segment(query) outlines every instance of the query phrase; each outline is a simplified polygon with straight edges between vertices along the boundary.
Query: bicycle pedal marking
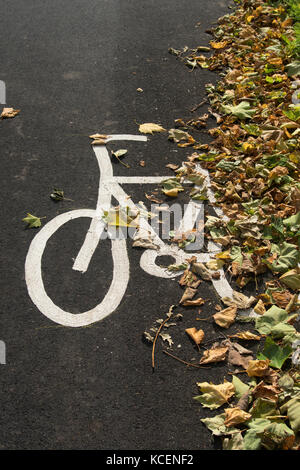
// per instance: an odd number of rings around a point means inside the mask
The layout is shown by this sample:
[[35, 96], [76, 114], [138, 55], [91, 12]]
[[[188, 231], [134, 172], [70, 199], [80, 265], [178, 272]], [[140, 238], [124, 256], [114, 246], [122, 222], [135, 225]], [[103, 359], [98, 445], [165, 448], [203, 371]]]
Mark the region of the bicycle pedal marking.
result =
[[[113, 277], [112, 282], [106, 294], [100, 304], [86, 312], [75, 314], [66, 311], [56, 305], [47, 294], [44, 285], [42, 275], [42, 257], [48, 241], [63, 225], [72, 220], [83, 217], [91, 218], [91, 224], [81, 248], [74, 262], [73, 269], [83, 272], [87, 270], [91, 259], [100, 241], [105, 225], [100, 217], [101, 208], [111, 206], [111, 198], [114, 197], [120, 204], [125, 201], [130, 210], [137, 207], [122, 188], [121, 184], [129, 183], [136, 184], [153, 184], [168, 178], [160, 176], [150, 177], [145, 176], [125, 177], [114, 177], [110, 157], [105, 145], [93, 147], [98, 163], [100, 171], [100, 176], [97, 205], [95, 209], [82, 209], [66, 212], [55, 217], [40, 229], [31, 242], [25, 262], [25, 278], [29, 295], [39, 311], [51, 320], [59, 324], [70, 327], [82, 327], [104, 319], [118, 308], [126, 292], [130, 277], [129, 261], [125, 239], [110, 239], [113, 262]], [[179, 264], [194, 254], [198, 261], [206, 262], [210, 259], [210, 255], [218, 250], [218, 246], [213, 243], [209, 245], [211, 253], [193, 253], [185, 252], [176, 246], [166, 244], [146, 221], [143, 229], [149, 229], [158, 245], [158, 250], [146, 249], [141, 256], [140, 265], [145, 272], [158, 277], [173, 278], [181, 274], [180, 272], [171, 273], [156, 264], [156, 257], [164, 255], [172, 255]], [[203, 205], [190, 201], [187, 212], [182, 216], [181, 225], [182, 230], [192, 229], [191, 224], [195, 223], [199, 214], [204, 220]], [[213, 284], [218, 294], [222, 297], [232, 297], [232, 289], [226, 279], [223, 270], [219, 270], [221, 275], [219, 280], [213, 280]], [[129, 140], [146, 142], [148, 137], [137, 135], [119, 134], [107, 136], [106, 142], [124, 140]], [[214, 202], [213, 192], [209, 191], [209, 201]], [[202, 172], [206, 173], [209, 187], [209, 174], [200, 167]], [[220, 217], [224, 217], [219, 211]]]

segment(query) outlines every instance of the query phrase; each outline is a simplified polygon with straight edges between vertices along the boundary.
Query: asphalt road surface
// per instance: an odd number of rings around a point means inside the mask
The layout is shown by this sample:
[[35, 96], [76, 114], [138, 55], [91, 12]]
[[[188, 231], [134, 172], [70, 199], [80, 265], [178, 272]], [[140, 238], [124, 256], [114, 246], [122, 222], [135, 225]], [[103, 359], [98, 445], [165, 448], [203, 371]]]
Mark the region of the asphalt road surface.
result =
[[[139, 267], [142, 251], [128, 246], [130, 265], [130, 280], [122, 301], [114, 312], [102, 320], [83, 327], [67, 327], [52, 321], [39, 310], [28, 295], [24, 271], [25, 260], [31, 242], [40, 229], [26, 229], [22, 219], [29, 212], [42, 218], [43, 226], [60, 214], [73, 210], [95, 208], [98, 194], [99, 170], [88, 136], [96, 132], [108, 134], [138, 134], [138, 123], [151, 122], [174, 128], [174, 119], [193, 116], [189, 111], [205, 97], [205, 83], [217, 81], [217, 74], [204, 70], [191, 71], [168, 53], [168, 48], [206, 46], [211, 38], [205, 31], [221, 16], [228, 13], [228, 0], [51, 0], [40, 2], [34, 0], [1, 2], [0, 55], [1, 59], [0, 78], [6, 84], [6, 105], [22, 110], [15, 119], [0, 121], [1, 157], [1, 319], [0, 338], [6, 345], [6, 365], [0, 365], [0, 449], [151, 449], [190, 450], [219, 448], [199, 419], [212, 415], [191, 399], [198, 392], [196, 381], [223, 380], [227, 370], [221, 365], [210, 369], [190, 369], [162, 353], [162, 342], [157, 344], [155, 373], [151, 367], [151, 345], [143, 341], [143, 333], [156, 319], [163, 318], [171, 305], [179, 301], [182, 291], [177, 281], [150, 276]], [[113, 266], [110, 241], [100, 243], [85, 274], [71, 269], [89, 228], [90, 220], [86, 217], [70, 221], [55, 232], [48, 242], [42, 258], [42, 273], [47, 294], [61, 309], [77, 314], [93, 308], [101, 302], [111, 283]], [[110, 143], [110, 149], [127, 148], [130, 170], [114, 161], [113, 174], [120, 176], [157, 176], [174, 174], [164, 165], [182, 162], [191, 150], [179, 149], [163, 135], [154, 135], [146, 142]], [[196, 310], [177, 308], [184, 316], [183, 323], [169, 331], [175, 342], [170, 352], [189, 361], [198, 354], [183, 329], [195, 325]], [[138, 184], [126, 184], [126, 191], [134, 200], [147, 202], [144, 194], [156, 188]], [[56, 203], [48, 197], [54, 188], [63, 188], [67, 200]], [[201, 310], [204, 317], [216, 300], [213, 289], [201, 293], [212, 302]], [[208, 324], [206, 328], [208, 338], [218, 336], [218, 328]], [[139, 165], [140, 160], [145, 160], [145, 167]]]

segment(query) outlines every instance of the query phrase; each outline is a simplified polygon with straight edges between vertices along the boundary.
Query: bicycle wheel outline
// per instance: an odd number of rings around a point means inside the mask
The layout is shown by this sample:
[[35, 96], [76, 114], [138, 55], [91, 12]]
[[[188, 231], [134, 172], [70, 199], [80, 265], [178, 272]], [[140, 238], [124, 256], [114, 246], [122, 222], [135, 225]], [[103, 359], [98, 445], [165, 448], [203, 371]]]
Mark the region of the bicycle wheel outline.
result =
[[42, 257], [48, 241], [55, 232], [66, 223], [81, 217], [95, 218], [96, 211], [92, 209], [80, 209], [71, 211], [58, 215], [50, 221], [36, 234], [31, 243], [26, 257], [25, 266], [25, 278], [29, 295], [31, 299], [41, 313], [51, 320], [64, 326], [75, 327], [82, 327], [101, 320], [116, 310], [124, 296], [127, 289], [130, 274], [126, 240], [111, 240], [112, 246], [111, 250], [113, 262], [113, 278], [110, 287], [102, 301], [93, 308], [85, 312], [77, 314], [65, 311], [56, 305], [47, 294], [43, 281], [42, 270]]

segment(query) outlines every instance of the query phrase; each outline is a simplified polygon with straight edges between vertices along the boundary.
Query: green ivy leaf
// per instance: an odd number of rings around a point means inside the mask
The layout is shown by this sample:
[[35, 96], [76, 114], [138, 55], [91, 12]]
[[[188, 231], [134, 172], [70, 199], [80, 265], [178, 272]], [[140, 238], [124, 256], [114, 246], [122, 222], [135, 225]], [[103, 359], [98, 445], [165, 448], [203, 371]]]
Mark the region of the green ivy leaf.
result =
[[227, 114], [232, 114], [240, 119], [244, 120], [245, 119], [251, 119], [256, 112], [256, 109], [251, 109], [250, 103], [246, 101], [242, 101], [242, 102], [235, 106], [225, 105], [222, 106], [223, 111]]
[[257, 359], [261, 360], [270, 359], [270, 366], [276, 368], [281, 369], [284, 363], [290, 356], [293, 350], [289, 345], [282, 348], [273, 341], [271, 337], [268, 336], [265, 342], [263, 351], [257, 355]]

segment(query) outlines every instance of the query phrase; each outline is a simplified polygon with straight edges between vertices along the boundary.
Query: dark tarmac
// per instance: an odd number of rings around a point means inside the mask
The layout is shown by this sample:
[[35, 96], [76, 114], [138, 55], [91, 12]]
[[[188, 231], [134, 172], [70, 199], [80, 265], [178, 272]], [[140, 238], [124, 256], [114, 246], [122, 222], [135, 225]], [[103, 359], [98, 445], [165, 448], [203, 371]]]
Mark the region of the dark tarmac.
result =
[[[142, 251], [128, 247], [131, 268], [129, 284], [125, 296], [116, 311], [101, 321], [86, 327], [74, 328], [62, 326], [50, 320], [37, 309], [28, 295], [24, 274], [25, 260], [31, 241], [38, 231], [26, 229], [22, 220], [28, 212], [43, 218], [43, 226], [57, 215], [70, 210], [96, 208], [99, 177], [97, 163], [88, 136], [96, 132], [108, 134], [138, 134], [138, 123], [153, 122], [168, 128], [174, 127], [174, 119], [194, 116], [188, 111], [205, 98], [205, 83], [217, 81], [217, 74], [204, 70], [191, 71], [167, 52], [169, 47], [208, 45], [211, 38], [205, 31], [221, 16], [229, 12], [229, 1], [151, 0], [53, 0], [45, 2], [12, 0], [2, 3], [0, 36], [1, 78], [6, 84], [7, 105], [22, 110], [16, 118], [1, 121], [1, 173], [2, 177], [1, 226], [1, 319], [0, 338], [6, 345], [6, 365], [1, 365], [0, 404], [0, 449], [27, 450], [93, 449], [138, 450], [156, 449], [175, 450], [212, 450], [219, 447], [199, 419], [212, 415], [191, 398], [198, 393], [196, 381], [224, 381], [226, 366], [192, 370], [162, 353], [162, 342], [157, 343], [155, 373], [151, 367], [151, 345], [144, 342], [143, 333], [157, 318], [164, 318], [170, 306], [179, 300], [183, 292], [176, 280], [157, 279], [141, 270], [139, 262]], [[43, 277], [47, 293], [57, 305], [75, 314], [93, 307], [102, 300], [112, 280], [112, 263], [109, 241], [101, 243], [97, 249], [87, 272], [82, 274], [71, 269], [90, 224], [87, 219], [77, 219], [68, 223], [50, 239], [43, 257]], [[109, 149], [126, 148], [130, 151], [123, 161], [130, 164], [130, 170], [115, 162], [113, 166], [115, 175], [146, 176], [174, 174], [164, 166], [168, 163], [181, 163], [192, 150], [178, 148], [162, 134], [150, 136], [147, 143], [110, 144]], [[207, 339], [219, 336], [219, 328], [209, 323], [195, 322], [196, 309], [177, 308], [176, 312], [184, 314], [183, 322], [169, 331], [175, 343], [170, 352], [188, 361], [199, 354], [185, 333], [187, 327], [205, 328]], [[126, 190], [136, 202], [146, 200], [143, 193], [152, 191], [141, 185], [127, 185]], [[201, 315], [205, 317], [217, 300], [212, 289], [201, 292], [211, 302], [203, 307]], [[57, 203], [48, 198], [54, 187], [63, 189], [68, 200]], [[146, 162], [145, 168], [139, 165], [140, 159]]]

